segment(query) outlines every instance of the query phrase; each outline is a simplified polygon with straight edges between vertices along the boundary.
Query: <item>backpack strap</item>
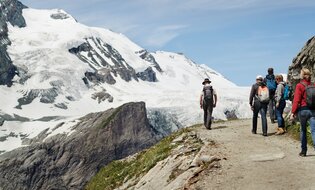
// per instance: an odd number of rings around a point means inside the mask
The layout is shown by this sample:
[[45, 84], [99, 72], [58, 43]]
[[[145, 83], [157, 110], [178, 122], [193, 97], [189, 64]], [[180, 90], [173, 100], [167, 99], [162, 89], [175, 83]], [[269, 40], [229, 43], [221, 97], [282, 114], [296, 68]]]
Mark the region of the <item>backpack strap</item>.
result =
[[304, 89], [304, 93], [303, 94], [307, 93], [306, 92], [306, 89], [308, 85], [303, 82], [299, 82], [305, 87]]
[[305, 87], [309, 86], [303, 82], [299, 82]]

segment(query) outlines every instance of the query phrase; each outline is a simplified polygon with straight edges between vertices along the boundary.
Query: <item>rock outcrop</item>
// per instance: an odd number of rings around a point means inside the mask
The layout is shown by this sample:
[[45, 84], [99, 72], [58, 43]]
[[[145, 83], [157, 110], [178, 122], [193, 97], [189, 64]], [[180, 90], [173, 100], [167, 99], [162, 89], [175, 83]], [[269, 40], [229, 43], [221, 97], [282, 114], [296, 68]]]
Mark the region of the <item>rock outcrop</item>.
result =
[[315, 67], [315, 36], [313, 37], [307, 41], [306, 45], [302, 48], [301, 52], [293, 59], [292, 63], [289, 68], [288, 75], [288, 81], [291, 82], [295, 90], [295, 85], [299, 82], [300, 78], [299, 73], [300, 75], [300, 70], [303, 68], [308, 68], [311, 72], [313, 81], [315, 78], [315, 71], [314, 73]]
[[75, 130], [70, 135], [64, 134], [60, 134], [49, 138], [39, 143], [33, 142], [30, 146], [21, 148], [4, 154], [0, 156], [0, 189], [12, 190], [21, 189], [82, 189], [90, 178], [96, 174], [100, 168], [104, 166], [113, 160], [120, 159], [137, 152], [154, 144], [158, 141], [155, 130], [150, 125], [146, 115], [145, 103], [141, 102], [139, 103], [129, 103], [115, 109], [111, 109], [104, 112], [90, 114], [80, 119], [80, 122], [71, 129]]
[[147, 69], [142, 72], [139, 72], [136, 74], [138, 78], [139, 78], [144, 81], [152, 82], [156, 82], [158, 81], [156, 75], [156, 74], [152, 68], [153, 67], [148, 67]]
[[[76, 55], [80, 60], [90, 65], [90, 67], [94, 69], [96, 73], [94, 78], [89, 77], [91, 73], [86, 74], [86, 76], [90, 81], [95, 82], [99, 81], [100, 82], [105, 82], [109, 84], [113, 84], [117, 82], [113, 78], [114, 75], [115, 77], [120, 76], [124, 80], [128, 82], [133, 79], [138, 81], [135, 70], [130, 66], [116, 49], [109, 44], [106, 43], [99, 38], [91, 37], [90, 38], [86, 38], [84, 43], [76, 47], [69, 49], [69, 52]], [[107, 72], [99, 72], [100, 69], [107, 70]]]
[[7, 46], [11, 44], [11, 43], [8, 37], [8, 31], [7, 22], [14, 26], [21, 27], [25, 27], [26, 25], [25, 21], [22, 15], [22, 9], [27, 7], [23, 5], [23, 4], [16, 0], [4, 0], [0, 2], [0, 64], [0, 85], [4, 85], [11, 86], [12, 84], [12, 80], [15, 75], [17, 71], [17, 69], [13, 64], [7, 52]]
[[140, 55], [139, 56], [139, 57], [153, 64], [153, 67], [155, 67], [157, 71], [162, 72], [163, 72], [163, 71], [159, 65], [156, 61], [154, 57], [151, 53], [146, 50], [141, 50], [135, 53]]

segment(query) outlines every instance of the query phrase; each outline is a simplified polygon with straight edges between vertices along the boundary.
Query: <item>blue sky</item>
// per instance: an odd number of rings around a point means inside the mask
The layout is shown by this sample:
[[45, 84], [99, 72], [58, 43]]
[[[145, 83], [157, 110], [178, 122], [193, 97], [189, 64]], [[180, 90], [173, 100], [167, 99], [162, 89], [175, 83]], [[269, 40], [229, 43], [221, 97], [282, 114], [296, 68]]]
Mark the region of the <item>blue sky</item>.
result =
[[287, 73], [288, 68], [294, 58], [305, 44], [315, 33], [315, 0], [309, 0], [88, 0], [78, 0], [74, 1], [64, 0], [21, 0], [22, 3], [32, 8], [48, 9], [55, 8], [63, 9], [76, 18], [79, 22], [92, 26], [107, 28], [124, 34], [142, 47], [151, 51], [159, 50], [184, 53], [189, 58], [198, 64], [205, 64], [224, 75], [228, 79], [241, 86], [249, 86], [254, 82], [256, 74], [265, 75], [269, 67], [273, 67], [276, 73]]

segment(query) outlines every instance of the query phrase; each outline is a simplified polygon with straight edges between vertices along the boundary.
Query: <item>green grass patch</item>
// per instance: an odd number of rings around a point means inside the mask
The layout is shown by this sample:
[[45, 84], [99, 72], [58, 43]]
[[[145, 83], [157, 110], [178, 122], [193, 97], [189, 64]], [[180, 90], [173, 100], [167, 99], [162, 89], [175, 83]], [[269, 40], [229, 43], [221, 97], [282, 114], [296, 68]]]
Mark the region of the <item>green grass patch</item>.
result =
[[178, 144], [173, 144], [172, 141], [179, 136], [184, 133], [190, 132], [192, 129], [188, 128], [184, 128], [161, 140], [159, 143], [152, 147], [139, 153], [135, 158], [130, 159], [120, 160], [114, 161], [109, 164], [101, 169], [91, 180], [87, 185], [85, 189], [88, 190], [111, 190], [121, 186], [125, 181], [139, 177], [145, 174], [152, 168], [160, 161], [168, 157], [171, 153], [172, 149], [178, 146]]
[[102, 121], [99, 126], [100, 128], [104, 128], [109, 124], [111, 120], [113, 120], [118, 113], [119, 113], [122, 108], [122, 106], [116, 108], [115, 109], [111, 115], [107, 118]]

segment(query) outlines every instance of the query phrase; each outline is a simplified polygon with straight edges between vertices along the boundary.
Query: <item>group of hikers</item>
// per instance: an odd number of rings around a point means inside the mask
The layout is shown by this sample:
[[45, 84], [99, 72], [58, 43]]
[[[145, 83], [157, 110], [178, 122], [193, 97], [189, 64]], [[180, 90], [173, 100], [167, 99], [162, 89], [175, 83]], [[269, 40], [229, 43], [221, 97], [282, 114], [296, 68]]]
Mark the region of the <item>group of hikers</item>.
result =
[[[274, 75], [274, 71], [273, 68], [268, 68], [268, 74], [263, 78], [260, 74], [256, 78], [256, 82], [252, 85], [249, 97], [249, 104], [253, 112], [252, 123], [252, 128], [251, 130], [252, 134], [257, 134], [257, 120], [259, 112], [261, 114], [262, 128], [262, 136], [268, 136], [267, 111], [268, 110], [271, 122], [273, 123], [277, 122], [278, 127], [274, 135], [281, 135], [285, 133], [285, 122], [283, 117], [283, 113], [286, 106], [286, 100], [292, 100], [291, 97], [293, 97], [291, 114], [290, 115], [290, 120], [294, 120], [298, 118], [300, 122], [300, 131], [301, 149], [300, 156], [305, 157], [307, 152], [307, 122], [310, 121], [311, 134], [314, 148], [315, 150], [315, 84], [311, 84], [311, 72], [305, 68], [301, 69], [300, 76], [300, 81], [296, 86], [293, 95], [291, 85], [285, 82], [284, 82], [282, 74]], [[200, 106], [204, 113], [204, 125], [207, 129], [211, 130], [213, 108], [215, 108], [217, 103], [217, 93], [210, 84], [212, 82], [207, 78], [202, 82], [203, 88], [200, 97]]]
[[267, 107], [268, 109], [271, 121], [273, 124], [277, 119], [278, 126], [277, 130], [275, 134], [278, 135], [285, 133], [285, 125], [283, 116], [283, 112], [286, 105], [286, 102], [284, 97], [285, 87], [287, 84], [283, 80], [283, 76], [280, 74], [275, 76], [274, 73], [273, 68], [269, 68], [268, 73], [264, 79], [260, 74], [256, 78], [256, 83], [252, 85], [250, 93], [249, 102], [251, 108], [253, 112], [252, 125], [252, 133], [255, 134], [257, 133], [257, 123], [258, 113], [261, 113], [263, 137], [268, 135], [267, 130], [268, 129], [267, 124], [267, 117], [266, 119], [267, 111]]

